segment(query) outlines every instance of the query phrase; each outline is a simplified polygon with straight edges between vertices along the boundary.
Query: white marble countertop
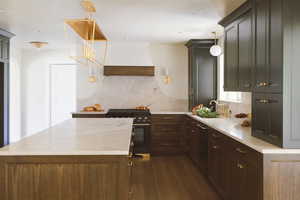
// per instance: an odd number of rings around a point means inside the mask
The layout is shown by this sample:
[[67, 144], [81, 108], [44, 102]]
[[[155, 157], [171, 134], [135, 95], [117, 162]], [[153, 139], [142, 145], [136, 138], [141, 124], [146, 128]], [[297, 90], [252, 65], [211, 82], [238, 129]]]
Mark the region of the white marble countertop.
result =
[[251, 128], [247, 128], [243, 127], [240, 125], [242, 121], [241, 119], [229, 118], [203, 118], [190, 114], [186, 114], [188, 115], [192, 118], [195, 119], [227, 136], [228, 136], [237, 141], [248, 146], [253, 149], [264, 154], [300, 154], [300, 149], [284, 149], [263, 141], [263, 140], [257, 138], [252, 136], [251, 133]]
[[0, 149], [0, 156], [34, 155], [128, 155], [129, 151], [132, 132], [133, 118], [105, 118], [103, 119], [72, 119], [57, 125], [41, 132], [25, 138], [20, 141]]

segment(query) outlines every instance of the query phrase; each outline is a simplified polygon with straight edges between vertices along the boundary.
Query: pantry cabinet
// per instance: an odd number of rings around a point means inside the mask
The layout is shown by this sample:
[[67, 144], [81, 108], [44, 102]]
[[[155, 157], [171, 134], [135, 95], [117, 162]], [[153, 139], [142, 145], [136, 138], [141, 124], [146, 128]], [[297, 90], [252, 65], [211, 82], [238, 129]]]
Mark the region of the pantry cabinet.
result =
[[189, 65], [189, 76], [188, 74], [189, 82], [189, 88], [188, 92], [189, 98], [189, 110], [192, 110], [193, 107], [200, 104], [208, 105], [210, 101], [217, 98], [217, 57], [212, 56], [209, 51], [210, 47], [214, 45], [215, 41], [210, 39], [202, 39], [204, 40], [196, 39], [192, 39], [185, 45], [188, 47]]

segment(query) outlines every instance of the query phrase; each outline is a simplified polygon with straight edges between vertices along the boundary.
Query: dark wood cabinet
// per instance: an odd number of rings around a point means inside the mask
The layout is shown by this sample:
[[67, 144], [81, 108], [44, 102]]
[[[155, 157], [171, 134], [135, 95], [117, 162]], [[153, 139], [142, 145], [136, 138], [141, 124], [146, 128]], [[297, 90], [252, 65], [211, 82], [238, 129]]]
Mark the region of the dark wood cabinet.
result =
[[297, 28], [300, 20], [300, 1], [270, 0], [248, 0], [240, 7], [234, 11], [219, 23], [225, 27], [225, 45], [224, 49], [225, 59], [224, 87], [226, 91], [251, 91], [253, 102], [252, 106], [253, 120], [253, 136], [257, 137], [266, 141], [284, 148], [300, 148], [300, 126], [298, 122], [300, 118], [300, 97], [298, 89], [300, 72], [299, 65], [300, 40], [299, 39], [300, 29]]
[[224, 46], [224, 91], [244, 91], [246, 92], [251, 91], [252, 85], [253, 47], [253, 35], [252, 4], [249, 2], [247, 2], [244, 4], [229, 16], [225, 18], [219, 23], [225, 27]]
[[238, 30], [238, 87], [239, 91], [243, 91], [246, 92], [251, 91], [252, 83], [252, 78], [253, 48], [252, 49], [253, 43], [252, 45], [253, 41], [252, 35], [253, 37], [252, 26], [252, 13], [250, 9], [249, 11], [244, 14], [240, 19], [237, 24]]
[[151, 118], [152, 118], [151, 139], [151, 154], [154, 155], [172, 155], [183, 154], [184, 150], [182, 144], [184, 128], [184, 123], [182, 123], [184, 119], [184, 116], [180, 115], [158, 115], [154, 114]]
[[254, 76], [254, 91], [257, 92], [278, 93], [282, 93], [283, 77], [283, 34], [282, 17], [283, 5], [282, 7], [283, 0], [255, 0], [255, 12], [254, 12], [256, 28], [255, 29], [255, 43], [256, 49], [255, 53]]
[[238, 30], [236, 24], [237, 23], [234, 23], [225, 28], [225, 42], [224, 49], [225, 47], [224, 60], [224, 90], [227, 91], [234, 91], [238, 90]]
[[202, 172], [202, 173], [206, 175], [207, 174], [208, 166], [208, 136], [209, 128], [196, 120], [188, 119], [191, 120], [189, 131], [188, 144], [187, 142], [188, 147], [188, 151], [187, 152], [189, 156], [191, 159]]
[[227, 186], [228, 184], [227, 191], [227, 199], [234, 200], [238, 200], [242, 199], [249, 200], [254, 200], [252, 199], [260, 200], [263, 198], [262, 189], [262, 181], [263, 179], [261, 175], [262, 173], [262, 167], [263, 163], [261, 154], [246, 146], [229, 138], [226, 138], [228, 157], [229, 167], [227, 173]]
[[217, 58], [212, 56], [209, 51], [210, 47], [214, 44], [214, 40], [191, 40], [185, 45], [188, 47], [189, 59], [189, 111], [195, 106], [201, 104], [207, 105], [211, 99], [216, 99], [217, 95]]
[[262, 173], [262, 155], [246, 146], [237, 142], [230, 138], [214, 130], [213, 129], [209, 136], [208, 173], [208, 177], [211, 182], [215, 187], [221, 196], [226, 200], [239, 200], [243, 199], [248, 200], [262, 200], [262, 176], [259, 174]]
[[227, 180], [228, 182], [227, 176], [228, 164], [227, 151], [226, 144], [224, 141], [224, 136], [216, 131], [212, 130], [209, 136], [208, 157], [208, 175], [209, 179], [214, 186], [221, 195], [221, 196], [226, 197], [227, 195]]
[[253, 96], [253, 125], [252, 127], [253, 135], [269, 142], [276, 145], [280, 146], [284, 145], [282, 144], [283, 138], [282, 139], [283, 126], [282, 128], [283, 113], [282, 106], [283, 108], [282, 95], [280, 94], [255, 93]]

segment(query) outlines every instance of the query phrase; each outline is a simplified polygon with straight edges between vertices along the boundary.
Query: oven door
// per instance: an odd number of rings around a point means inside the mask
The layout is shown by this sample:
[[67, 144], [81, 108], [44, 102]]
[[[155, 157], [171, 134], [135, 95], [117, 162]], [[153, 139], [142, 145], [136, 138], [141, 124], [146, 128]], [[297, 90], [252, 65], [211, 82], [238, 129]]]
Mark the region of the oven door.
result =
[[150, 152], [151, 131], [151, 124], [134, 124], [134, 134], [133, 138], [134, 146], [134, 150], [133, 150], [135, 154], [149, 154]]

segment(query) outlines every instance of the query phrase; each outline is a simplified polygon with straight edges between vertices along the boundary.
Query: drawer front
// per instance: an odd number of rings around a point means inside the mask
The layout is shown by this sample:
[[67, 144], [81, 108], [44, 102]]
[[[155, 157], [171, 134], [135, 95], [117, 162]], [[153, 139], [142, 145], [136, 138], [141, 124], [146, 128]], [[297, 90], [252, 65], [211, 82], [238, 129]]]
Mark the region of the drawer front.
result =
[[151, 117], [153, 125], [154, 124], [181, 124], [183, 120], [183, 116], [181, 115], [152, 115]]
[[230, 138], [227, 138], [227, 139], [229, 154], [231, 154], [245, 161], [253, 166], [258, 167], [259, 167], [260, 159], [260, 153]]
[[223, 134], [218, 132], [214, 130], [210, 130], [209, 133], [209, 141], [214, 142], [218, 141], [222, 141], [225, 137]]
[[181, 126], [173, 125], [164, 125], [160, 124], [162, 125], [153, 125], [152, 128], [152, 133], [155, 134], [157, 132], [174, 132], [174, 133], [178, 132], [178, 131], [180, 127]]

